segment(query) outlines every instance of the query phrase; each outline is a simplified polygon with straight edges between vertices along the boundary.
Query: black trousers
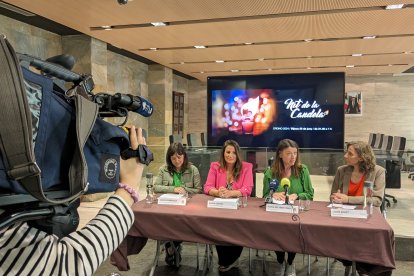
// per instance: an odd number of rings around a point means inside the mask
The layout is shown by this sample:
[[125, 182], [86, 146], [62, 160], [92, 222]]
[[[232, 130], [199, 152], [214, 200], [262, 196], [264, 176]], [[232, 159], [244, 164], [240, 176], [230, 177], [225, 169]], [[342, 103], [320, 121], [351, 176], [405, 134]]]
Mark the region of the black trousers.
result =
[[[277, 258], [278, 263], [282, 264], [285, 258], [285, 252], [281, 251], [275, 251]], [[297, 253], [287, 252], [288, 258], [287, 257], [287, 262], [290, 266], [292, 264]]]
[[[356, 262], [356, 269], [358, 273], [363, 274], [379, 276], [388, 276], [392, 275], [392, 271], [388, 268], [382, 266], [371, 264], [360, 262]], [[352, 261], [340, 259], [337, 259], [345, 266], [352, 266]]]
[[173, 242], [175, 247], [176, 248], [181, 245], [182, 241], [170, 241], [165, 243], [165, 248], [167, 248], [171, 247], [171, 242]]
[[243, 248], [242, 246], [226, 246], [216, 245], [216, 249], [218, 257], [218, 264], [221, 266], [228, 266], [234, 263], [240, 256], [242, 252]]

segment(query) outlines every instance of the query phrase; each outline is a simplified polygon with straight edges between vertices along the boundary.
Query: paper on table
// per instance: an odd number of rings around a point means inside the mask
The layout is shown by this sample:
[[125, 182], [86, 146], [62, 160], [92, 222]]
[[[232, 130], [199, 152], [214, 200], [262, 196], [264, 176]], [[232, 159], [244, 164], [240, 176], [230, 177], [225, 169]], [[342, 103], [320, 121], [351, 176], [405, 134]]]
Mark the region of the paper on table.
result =
[[182, 194], [166, 193], [167, 194], [163, 194], [159, 196], [159, 199], [162, 199], [177, 200], [183, 197], [183, 195]]
[[213, 201], [220, 202], [234, 202], [234, 203], [238, 201], [240, 199], [236, 198], [214, 198]]
[[[281, 205], [285, 204], [285, 201], [283, 200], [277, 200], [273, 198], [273, 203]], [[290, 201], [290, 204], [294, 204], [294, 201]]]
[[[343, 205], [339, 208], [346, 209], [347, 209], [351, 210], [356, 209], [357, 206], [355, 205], [349, 205], [341, 204]], [[326, 207], [331, 208], [332, 208], [332, 204], [330, 204]]]

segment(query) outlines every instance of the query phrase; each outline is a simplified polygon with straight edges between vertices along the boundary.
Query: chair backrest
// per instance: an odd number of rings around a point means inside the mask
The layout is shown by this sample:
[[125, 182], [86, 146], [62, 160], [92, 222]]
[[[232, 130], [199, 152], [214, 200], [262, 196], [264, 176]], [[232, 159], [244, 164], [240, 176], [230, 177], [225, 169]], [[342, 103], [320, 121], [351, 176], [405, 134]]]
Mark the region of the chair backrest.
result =
[[178, 134], [172, 134], [174, 135], [169, 135], [169, 140], [170, 144], [175, 143], [173, 142], [182, 143], [182, 136]]
[[391, 149], [391, 153], [400, 157], [402, 157], [403, 153], [405, 149], [406, 139], [405, 137], [395, 136], [393, 137], [393, 141]]
[[385, 135], [384, 135], [382, 143], [381, 150], [385, 152], [389, 152], [391, 149], [393, 141], [393, 136]]
[[191, 133], [187, 134], [187, 143], [189, 147], [202, 147], [202, 143], [201, 138], [199, 133]]
[[201, 138], [201, 142], [202, 146], [206, 146], [207, 145], [206, 141], [206, 137], [204, 136], [206, 136], [204, 132], [203, 132], [200, 134]]
[[381, 149], [383, 139], [384, 135], [385, 134], [377, 133], [376, 135], [375, 142], [373, 148], [374, 149]]
[[373, 148], [375, 144], [376, 136], [376, 134], [374, 133], [369, 133], [369, 135], [368, 144]]

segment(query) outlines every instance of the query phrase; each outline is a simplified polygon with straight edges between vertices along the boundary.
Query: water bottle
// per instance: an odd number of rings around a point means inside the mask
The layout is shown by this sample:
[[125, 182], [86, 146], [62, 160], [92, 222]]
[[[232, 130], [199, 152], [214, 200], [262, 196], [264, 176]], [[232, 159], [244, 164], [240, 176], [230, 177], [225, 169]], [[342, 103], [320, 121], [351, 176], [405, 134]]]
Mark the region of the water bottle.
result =
[[363, 188], [364, 196], [364, 209], [368, 208], [367, 209], [367, 211], [369, 215], [372, 215], [373, 211], [373, 204], [372, 200], [373, 192], [373, 182], [371, 181], [365, 181], [364, 184], [364, 190]]
[[146, 176], [146, 182], [147, 180], [146, 187], [146, 193], [147, 191], [146, 200], [146, 204], [152, 204], [154, 202], [154, 198], [153, 181], [153, 174], [151, 173], [147, 173]]

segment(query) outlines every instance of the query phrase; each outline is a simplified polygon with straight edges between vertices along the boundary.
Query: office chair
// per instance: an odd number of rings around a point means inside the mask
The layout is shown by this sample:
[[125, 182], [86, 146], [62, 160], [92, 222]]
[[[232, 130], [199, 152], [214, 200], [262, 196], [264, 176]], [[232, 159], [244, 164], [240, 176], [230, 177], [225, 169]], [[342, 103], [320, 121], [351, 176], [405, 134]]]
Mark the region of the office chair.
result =
[[369, 144], [373, 149], [375, 142], [376, 138], [376, 134], [374, 133], [369, 133], [368, 145]]
[[200, 134], [198, 133], [188, 133], [187, 136], [187, 143], [189, 147], [202, 147], [202, 143]]
[[[413, 180], [414, 180], [414, 172], [410, 170], [408, 175], [408, 179], [409, 178]], [[413, 163], [414, 163], [414, 155], [410, 156], [410, 162]]]
[[201, 144], [203, 147], [207, 145], [206, 141], [206, 137], [204, 136], [206, 136], [204, 132], [202, 132], [200, 133], [201, 139]]
[[174, 142], [178, 143], [182, 143], [182, 136], [178, 134], [171, 134], [173, 135], [169, 135], [169, 140], [170, 144], [174, 143]]
[[384, 134], [378, 133], [376, 133], [376, 136], [374, 144], [372, 147], [374, 150], [380, 149], [382, 146], [382, 145]]
[[[406, 141], [406, 137], [394, 136], [392, 146], [390, 152], [389, 158], [387, 158], [385, 167], [386, 171], [386, 188], [401, 188], [401, 167], [403, 163], [403, 159], [402, 157], [405, 147]], [[390, 199], [392, 199], [393, 203], [397, 203], [397, 199], [393, 196], [385, 193], [384, 198], [386, 206], [390, 207]]]

